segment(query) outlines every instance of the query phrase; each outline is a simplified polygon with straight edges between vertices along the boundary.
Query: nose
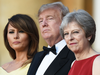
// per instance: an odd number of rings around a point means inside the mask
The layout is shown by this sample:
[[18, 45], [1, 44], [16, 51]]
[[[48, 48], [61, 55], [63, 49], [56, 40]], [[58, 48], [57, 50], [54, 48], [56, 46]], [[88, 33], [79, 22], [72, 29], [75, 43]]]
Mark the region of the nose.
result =
[[42, 23], [42, 25], [43, 27], [48, 26], [47, 20], [44, 20]]
[[72, 34], [69, 34], [69, 39], [71, 42], [74, 38]]
[[18, 39], [19, 37], [19, 36], [18, 32], [15, 32], [14, 37], [14, 39]]

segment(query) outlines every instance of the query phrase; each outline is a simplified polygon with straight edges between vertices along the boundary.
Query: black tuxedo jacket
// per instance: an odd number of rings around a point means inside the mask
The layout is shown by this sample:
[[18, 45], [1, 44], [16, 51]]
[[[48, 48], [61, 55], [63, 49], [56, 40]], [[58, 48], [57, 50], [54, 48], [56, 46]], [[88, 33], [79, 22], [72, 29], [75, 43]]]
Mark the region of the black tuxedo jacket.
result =
[[[53, 61], [45, 72], [44, 75], [68, 75], [68, 73], [70, 69], [72, 61], [76, 59], [75, 58], [74, 53], [70, 51], [67, 47], [68, 46], [65, 46], [55, 59]], [[36, 72], [41, 62], [44, 57], [43, 55], [44, 51], [40, 52], [38, 52], [34, 57], [31, 64], [27, 75], [35, 75]]]

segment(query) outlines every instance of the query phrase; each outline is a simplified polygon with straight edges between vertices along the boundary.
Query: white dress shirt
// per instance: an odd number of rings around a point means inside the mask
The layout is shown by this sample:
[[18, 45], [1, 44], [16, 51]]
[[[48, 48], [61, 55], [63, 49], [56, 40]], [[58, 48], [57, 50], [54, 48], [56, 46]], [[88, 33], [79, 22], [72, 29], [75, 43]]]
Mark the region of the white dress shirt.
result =
[[[66, 43], [65, 40], [62, 40], [56, 44], [55, 45], [57, 55], [56, 53], [56, 55], [54, 54], [50, 51], [49, 54], [46, 55], [43, 59], [40, 65], [37, 70], [36, 75], [43, 75], [44, 74], [46, 70], [53, 61], [64, 47], [65, 47]], [[48, 47], [50, 47], [49, 45]]]

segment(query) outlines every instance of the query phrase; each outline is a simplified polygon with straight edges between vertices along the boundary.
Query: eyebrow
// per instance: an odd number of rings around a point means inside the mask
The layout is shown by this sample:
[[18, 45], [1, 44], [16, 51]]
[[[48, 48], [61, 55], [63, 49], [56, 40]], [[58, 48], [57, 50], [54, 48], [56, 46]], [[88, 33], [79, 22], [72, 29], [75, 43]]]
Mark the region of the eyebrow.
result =
[[39, 20], [43, 19], [41, 18], [37, 19]]
[[47, 17], [54, 17], [52, 15], [48, 15]]
[[14, 29], [7, 29], [10, 31], [14, 31]]
[[[51, 15], [47, 15], [46, 18], [50, 17], [54, 17]], [[42, 19], [43, 18], [39, 18], [38, 20]]]

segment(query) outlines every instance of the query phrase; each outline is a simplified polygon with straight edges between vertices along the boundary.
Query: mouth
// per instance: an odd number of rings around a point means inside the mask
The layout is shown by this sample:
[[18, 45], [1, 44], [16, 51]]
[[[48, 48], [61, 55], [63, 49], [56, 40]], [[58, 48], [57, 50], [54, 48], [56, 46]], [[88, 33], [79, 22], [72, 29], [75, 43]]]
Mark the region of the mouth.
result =
[[15, 42], [12, 43], [14, 44], [19, 44], [20, 42], [19, 41], [15, 41]]
[[49, 30], [50, 29], [46, 29], [42, 31], [45, 33], [49, 31]]
[[70, 43], [70, 45], [75, 45], [77, 43]]

